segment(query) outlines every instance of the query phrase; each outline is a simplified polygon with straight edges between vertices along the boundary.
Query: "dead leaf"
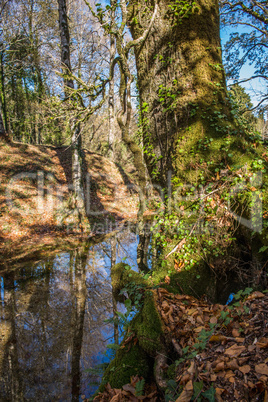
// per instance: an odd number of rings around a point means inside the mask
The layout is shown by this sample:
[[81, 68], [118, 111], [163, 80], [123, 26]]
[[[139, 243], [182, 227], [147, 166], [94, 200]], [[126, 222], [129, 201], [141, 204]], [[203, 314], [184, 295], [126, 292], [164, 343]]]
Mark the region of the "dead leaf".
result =
[[184, 388], [180, 396], [176, 400], [176, 402], [190, 402], [191, 399], [193, 394], [193, 385], [192, 381], [189, 381]]
[[267, 364], [263, 363], [259, 364], [255, 366], [255, 371], [259, 374], [261, 374], [268, 375], [268, 368]]
[[232, 359], [232, 360], [226, 363], [226, 368], [233, 370], [238, 370], [239, 368], [238, 364], [236, 360], [237, 359]]
[[246, 338], [239, 337], [234, 339], [236, 340], [235, 341], [239, 343], [243, 343], [245, 339]]
[[258, 291], [253, 292], [251, 295], [248, 296], [246, 300], [248, 301], [261, 298], [265, 297], [266, 296], [262, 293]]
[[210, 342], [221, 342], [226, 340], [226, 337], [222, 335], [212, 335], [209, 341]]
[[226, 349], [224, 353], [229, 356], [232, 357], [237, 357], [246, 349], [245, 346], [239, 346], [235, 344], [233, 345], [227, 349]]
[[217, 317], [213, 316], [210, 320], [211, 325], [212, 324], [216, 324], [217, 322]]
[[268, 346], [268, 339], [266, 338], [262, 338], [256, 343], [256, 347], [257, 346], [261, 348], [267, 348]]
[[241, 367], [239, 367], [239, 370], [244, 374], [246, 374], [250, 372], [251, 368], [249, 365], [245, 365]]
[[124, 391], [126, 391], [132, 393], [134, 396], [135, 394], [135, 386], [134, 388], [131, 384], [127, 384], [122, 387]]
[[232, 332], [232, 336], [236, 338], [240, 336], [240, 333], [237, 329], [233, 329]]
[[170, 284], [170, 277], [168, 276], [165, 277], [165, 282], [166, 284]]
[[217, 364], [214, 370], [216, 372], [217, 372], [221, 371], [225, 369], [225, 362], [221, 362]]

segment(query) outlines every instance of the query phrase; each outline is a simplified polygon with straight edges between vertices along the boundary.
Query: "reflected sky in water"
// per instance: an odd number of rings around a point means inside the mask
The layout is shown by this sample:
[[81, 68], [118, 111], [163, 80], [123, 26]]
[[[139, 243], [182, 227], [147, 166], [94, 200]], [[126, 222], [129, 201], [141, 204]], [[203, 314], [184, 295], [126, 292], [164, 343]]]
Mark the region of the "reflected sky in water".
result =
[[105, 324], [104, 320], [112, 316], [113, 310], [110, 275], [112, 249], [111, 244], [116, 244], [116, 262], [124, 260], [137, 270], [137, 236], [128, 232], [121, 232], [116, 235], [116, 243], [110, 238], [99, 244], [87, 243], [74, 250], [59, 253], [46, 260], [27, 264], [19, 270], [4, 274], [0, 279], [1, 292], [0, 315], [1, 322], [0, 337], [0, 364], [1, 370], [0, 401], [22, 401], [26, 400], [53, 401], [80, 401], [82, 395], [89, 397], [97, 388], [96, 382], [100, 378], [91, 370], [109, 358], [104, 356], [107, 343], [113, 343], [113, 328], [111, 324]]

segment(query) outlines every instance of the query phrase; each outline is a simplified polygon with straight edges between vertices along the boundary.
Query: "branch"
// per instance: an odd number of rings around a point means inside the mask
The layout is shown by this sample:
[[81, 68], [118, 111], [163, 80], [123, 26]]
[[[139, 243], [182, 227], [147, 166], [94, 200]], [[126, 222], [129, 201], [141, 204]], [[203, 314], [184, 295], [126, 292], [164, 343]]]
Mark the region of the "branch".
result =
[[141, 37], [127, 43], [126, 48], [127, 53], [129, 51], [131, 47], [140, 45], [144, 43], [147, 38], [149, 34], [155, 19], [158, 9], [158, 5], [156, 1], [154, 11], [149, 25], [147, 29], [146, 29]]
[[236, 81], [233, 83], [228, 85], [228, 87], [235, 86], [233, 85], [239, 84], [250, 81], [251, 80], [259, 78], [263, 79], [268, 80], [268, 77], [263, 75], [255, 75], [257, 76], [253, 76], [249, 78], [238, 81]]
[[[268, 100], [268, 96], [264, 97], [257, 105], [257, 106], [254, 107], [250, 109], [249, 110], [249, 111], [253, 111], [259, 108], [260, 105], [267, 100]], [[266, 106], [267, 108], [267, 105]]]
[[250, 15], [255, 18], [259, 21], [265, 24], [268, 24], [268, 18], [262, 15], [250, 8], [245, 5], [242, 1], [238, 1], [238, 2], [233, 4], [229, 1], [223, 1], [222, 4], [224, 6], [228, 5], [229, 6], [231, 11], [235, 11], [234, 8], [236, 7], [240, 7], [240, 10], [243, 11], [249, 15]]

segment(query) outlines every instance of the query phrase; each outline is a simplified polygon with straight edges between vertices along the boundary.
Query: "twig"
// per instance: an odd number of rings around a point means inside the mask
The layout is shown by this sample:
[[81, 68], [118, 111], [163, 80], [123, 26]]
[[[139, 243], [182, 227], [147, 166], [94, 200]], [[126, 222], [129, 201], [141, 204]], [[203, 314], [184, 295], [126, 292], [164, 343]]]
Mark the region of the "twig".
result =
[[[183, 239], [174, 247], [172, 251], [166, 255], [164, 259], [166, 260], [169, 256], [178, 250], [180, 250], [182, 247], [186, 242], [186, 238]], [[192, 234], [198, 222], [198, 219], [197, 222], [193, 225], [189, 234], [187, 237], [190, 237]]]

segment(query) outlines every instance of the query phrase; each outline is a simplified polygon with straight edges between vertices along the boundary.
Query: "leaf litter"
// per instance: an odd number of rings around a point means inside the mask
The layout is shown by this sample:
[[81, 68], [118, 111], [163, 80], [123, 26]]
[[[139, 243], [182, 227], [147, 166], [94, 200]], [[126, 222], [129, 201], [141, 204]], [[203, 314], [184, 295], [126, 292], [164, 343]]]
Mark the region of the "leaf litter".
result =
[[[206, 401], [261, 401], [268, 402], [268, 294], [255, 291], [244, 300], [236, 302], [233, 306], [227, 306], [209, 303], [204, 298], [199, 300], [191, 296], [183, 295], [175, 295], [164, 289], [160, 288], [154, 291], [154, 297], [162, 320], [165, 336], [165, 340], [176, 367], [174, 379], [177, 385], [175, 402]], [[131, 383], [119, 390], [112, 389], [108, 383], [104, 392], [95, 397], [94, 401], [158, 401], [165, 400], [154, 384], [146, 385], [144, 396], [135, 396], [135, 383], [141, 378], [137, 377], [131, 379]]]

